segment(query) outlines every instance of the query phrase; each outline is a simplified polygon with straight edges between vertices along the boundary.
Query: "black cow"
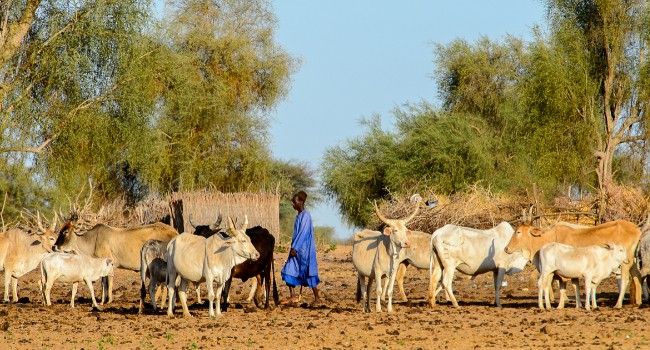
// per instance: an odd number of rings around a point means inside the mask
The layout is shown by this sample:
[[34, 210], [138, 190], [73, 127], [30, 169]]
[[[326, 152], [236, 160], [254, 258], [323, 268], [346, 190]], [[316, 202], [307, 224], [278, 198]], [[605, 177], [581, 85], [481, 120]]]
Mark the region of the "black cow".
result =
[[[273, 284], [273, 299], [276, 306], [279, 304], [279, 297], [275, 278], [273, 254], [275, 243], [275, 238], [268, 230], [260, 226], [249, 228], [244, 232], [250, 237], [252, 244], [261, 256], [255, 261], [248, 260], [241, 264], [234, 266], [230, 278], [225, 284], [222, 295], [224, 302], [222, 308], [223, 311], [227, 311], [229, 290], [233, 277], [238, 278], [245, 282], [250, 278], [256, 278], [258, 287], [254, 301], [256, 306], [260, 307], [257, 297], [261, 291], [261, 286], [265, 285], [266, 295], [264, 309], [269, 307], [270, 288], [271, 280]], [[225, 235], [225, 230], [219, 227], [221, 220], [220, 214], [216, 222], [210, 225], [195, 225], [190, 218], [190, 223], [195, 229], [193, 234], [202, 236], [206, 238], [218, 233], [219, 234]]]

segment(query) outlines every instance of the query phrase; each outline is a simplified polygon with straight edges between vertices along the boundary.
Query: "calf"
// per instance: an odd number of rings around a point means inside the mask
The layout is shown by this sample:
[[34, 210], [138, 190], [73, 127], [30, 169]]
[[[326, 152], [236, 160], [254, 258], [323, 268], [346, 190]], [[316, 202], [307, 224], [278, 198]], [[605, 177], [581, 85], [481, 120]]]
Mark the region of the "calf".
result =
[[[141, 283], [140, 303], [138, 313], [142, 314], [146, 293], [146, 278], [149, 277], [149, 282], [148, 289], [154, 311], [158, 311], [156, 302], [157, 296], [153, 294], [157, 286], [165, 286], [167, 274], [167, 260], [166, 243], [159, 240], [148, 240], [143, 246], [141, 250], [141, 265], [140, 269]], [[164, 307], [167, 294], [163, 292], [161, 306]]]
[[[455, 308], [459, 306], [452, 290], [452, 284], [455, 270], [467, 275], [474, 276], [493, 271], [495, 291], [495, 305], [500, 308], [500, 291], [503, 279], [505, 274], [511, 274], [523, 271], [528, 260], [521, 253], [505, 254], [504, 248], [515, 231], [508, 222], [503, 222], [493, 228], [486, 230], [480, 230], [448, 224], [437, 230], [433, 233], [431, 241], [443, 268], [442, 277], [442, 283]], [[436, 284], [441, 275], [432, 272], [431, 279], [431, 284]]]
[[[538, 303], [540, 309], [544, 309], [542, 297], [544, 293], [547, 310], [551, 308], [549, 297], [549, 279], [555, 274], [568, 278], [584, 278], [585, 282], [586, 304], [586, 309], [590, 311], [590, 299], [594, 308], [597, 308], [596, 299], [596, 290], [600, 282], [623, 264], [629, 264], [626, 247], [622, 244], [608, 243], [604, 248], [595, 245], [586, 247], [576, 247], [560, 243], [554, 242], [542, 247], [539, 252], [540, 276], [538, 283]], [[567, 284], [564, 280], [560, 280], [560, 288], [565, 289]]]
[[41, 280], [38, 282], [42, 292], [45, 305], [51, 306], [50, 295], [52, 286], [56, 280], [72, 283], [72, 288], [71, 307], [74, 308], [74, 301], [77, 290], [78, 283], [82, 281], [86, 283], [90, 292], [93, 307], [98, 308], [93, 289], [92, 282], [97, 280], [102, 277], [113, 276], [114, 265], [111, 258], [96, 258], [80, 255], [75, 255], [63, 253], [50, 253], [44, 257], [41, 263]]

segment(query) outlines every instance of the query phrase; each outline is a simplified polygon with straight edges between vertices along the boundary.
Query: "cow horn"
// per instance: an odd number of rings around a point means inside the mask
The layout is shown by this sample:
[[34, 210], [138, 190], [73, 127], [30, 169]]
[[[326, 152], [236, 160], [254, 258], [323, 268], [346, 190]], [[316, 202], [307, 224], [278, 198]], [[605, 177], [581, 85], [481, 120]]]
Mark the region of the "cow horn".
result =
[[384, 223], [390, 226], [394, 226], [393, 220], [388, 219], [381, 214], [377, 206], [376, 201], [373, 201], [373, 205], [375, 213], [380, 220]]
[[245, 218], [243, 226], [241, 228], [242, 231], [246, 231], [248, 224], [248, 218], [246, 214], [245, 213]]
[[55, 210], [53, 208], [53, 213], [54, 215], [52, 221], [51, 228], [50, 226], [50, 231], [55, 232], [56, 226], [58, 222], [58, 216]]
[[235, 227], [232, 219], [229, 215], [228, 217], [228, 220], [229, 230], [233, 236], [237, 236], [238, 234], [238, 232]]
[[415, 210], [412, 212], [410, 216], [402, 220], [406, 221], [404, 222], [407, 223], [409, 222], [418, 214], [419, 210], [419, 205], [420, 201], [419, 200], [416, 204]]
[[42, 235], [43, 234], [47, 231], [46, 230], [43, 226], [41, 221], [40, 212], [41, 211], [37, 211], [37, 225], [40, 231], [38, 234]]
[[523, 207], [522, 210], [522, 216], [521, 220], [522, 224], [527, 224], [528, 222], [527, 218], [526, 211]]
[[534, 205], [531, 205], [529, 209], [528, 218], [528, 224], [532, 225], [533, 221], [533, 211]]
[[189, 222], [191, 226], [195, 229], [196, 229], [197, 225], [194, 224], [192, 220], [192, 216], [193, 215], [189, 214], [188, 217]]
[[215, 222], [216, 223], [211, 224], [209, 227], [210, 230], [214, 231], [218, 229], [222, 221], [222, 215], [223, 214], [219, 213], [217, 218]]

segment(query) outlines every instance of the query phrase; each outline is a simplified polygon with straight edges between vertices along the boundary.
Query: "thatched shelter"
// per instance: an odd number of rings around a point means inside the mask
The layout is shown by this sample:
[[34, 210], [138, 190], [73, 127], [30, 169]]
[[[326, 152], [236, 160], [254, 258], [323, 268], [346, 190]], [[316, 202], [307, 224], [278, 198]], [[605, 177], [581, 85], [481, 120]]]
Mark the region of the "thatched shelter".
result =
[[228, 216], [232, 217], [238, 227], [244, 222], [244, 215], [248, 216], [248, 227], [259, 225], [269, 230], [277, 239], [280, 231], [279, 224], [279, 195], [273, 194], [238, 193], [228, 193], [201, 191], [199, 192], [187, 192], [181, 193], [177, 192], [170, 195], [169, 202], [172, 224], [180, 233], [193, 231], [190, 220], [195, 224], [202, 225], [214, 223], [219, 214], [223, 216], [222, 226], [226, 228]]

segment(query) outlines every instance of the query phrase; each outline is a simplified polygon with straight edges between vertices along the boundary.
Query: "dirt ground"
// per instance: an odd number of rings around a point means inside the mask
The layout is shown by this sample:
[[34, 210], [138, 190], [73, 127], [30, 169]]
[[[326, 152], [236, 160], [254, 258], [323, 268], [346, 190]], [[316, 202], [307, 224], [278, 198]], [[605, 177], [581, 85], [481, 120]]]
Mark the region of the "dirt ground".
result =
[[[52, 293], [53, 307], [44, 307], [37, 289], [37, 271], [30, 273], [19, 284], [19, 303], [0, 304], [0, 349], [195, 349], [199, 348], [260, 349], [304, 348], [309, 349], [405, 349], [534, 348], [568, 348], [611, 349], [650, 348], [650, 313], [646, 307], [613, 309], [617, 295], [614, 277], [601, 283], [598, 296], [599, 309], [595, 311], [576, 310], [572, 299], [565, 310], [541, 311], [537, 309], [536, 287], [528, 286], [529, 269], [520, 274], [506, 277], [508, 285], [502, 289], [502, 308], [492, 307], [494, 292], [491, 273], [473, 279], [457, 276], [454, 287], [461, 308], [456, 309], [446, 302], [442, 292], [438, 297], [439, 304], [433, 309], [425, 305], [428, 273], [409, 268], [405, 285], [410, 302], [402, 302], [396, 292], [394, 312], [362, 313], [360, 305], [355, 302], [356, 275], [352, 266], [350, 246], [339, 246], [336, 250], [326, 253], [319, 252], [321, 286], [326, 305], [315, 308], [307, 306], [314, 299], [309, 289], [303, 291], [303, 305], [281, 306], [265, 311], [244, 302], [249, 290], [249, 283], [233, 282], [231, 307], [222, 318], [209, 319], [206, 300], [200, 305], [189, 293], [192, 318], [183, 318], [179, 305], [173, 318], [168, 318], [164, 312], [154, 314], [150, 307], [144, 315], [137, 315], [140, 285], [137, 272], [120, 270], [116, 272], [115, 301], [96, 310], [92, 309], [87, 288], [80, 284], [75, 310], [69, 307], [70, 285], [55, 284]], [[276, 254], [276, 276], [286, 260], [286, 254]], [[288, 298], [288, 288], [278, 280], [281, 300]]]

